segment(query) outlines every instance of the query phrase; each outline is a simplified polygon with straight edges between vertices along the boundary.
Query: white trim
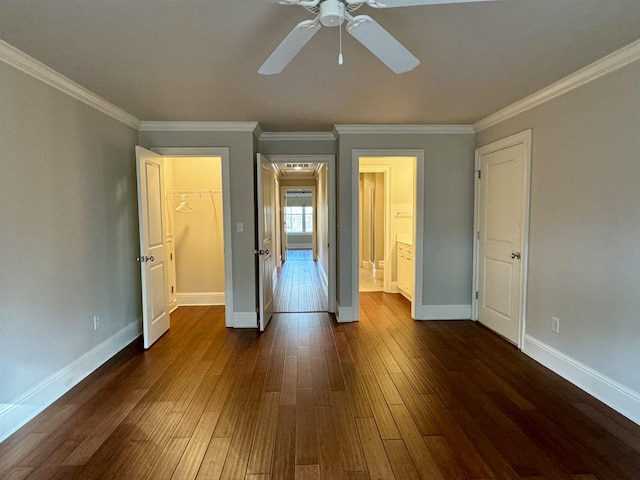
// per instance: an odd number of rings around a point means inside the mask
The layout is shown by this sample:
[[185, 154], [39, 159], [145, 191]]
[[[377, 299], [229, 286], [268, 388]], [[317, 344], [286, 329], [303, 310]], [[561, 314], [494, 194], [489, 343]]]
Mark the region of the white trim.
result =
[[477, 122], [473, 126], [475, 132], [479, 132], [506, 120], [577, 88], [640, 59], [640, 39], [602, 58], [582, 69], [516, 102]]
[[471, 317], [471, 305], [420, 305], [416, 312], [417, 315], [416, 320], [469, 320]]
[[339, 305], [337, 305], [336, 319], [338, 323], [347, 323], [357, 321], [357, 317], [354, 317], [354, 309], [351, 307], [342, 307]]
[[225, 305], [225, 292], [188, 292], [186, 293], [177, 293], [176, 297], [179, 306], [197, 306], [220, 305]]
[[196, 131], [219, 132], [255, 132], [259, 127], [257, 122], [225, 122], [205, 121], [201, 122], [193, 121], [141, 121], [139, 127], [139, 131]]
[[128, 325], [115, 334], [29, 390], [20, 397], [9, 404], [0, 405], [0, 443], [40, 413], [90, 374], [140, 336], [142, 332], [141, 327], [141, 319]]
[[258, 329], [258, 317], [256, 312], [233, 312], [233, 327], [235, 328]]
[[223, 216], [224, 262], [225, 282], [225, 323], [227, 327], [234, 327], [233, 308], [233, 288], [232, 251], [231, 204], [231, 200], [229, 149], [225, 147], [164, 147], [151, 149], [160, 155], [173, 157], [188, 156], [213, 156], [221, 158], [222, 178]]
[[335, 141], [336, 138], [333, 132], [262, 132], [260, 136], [258, 137], [260, 141]]
[[[475, 149], [475, 172], [480, 169], [481, 156], [485, 155], [517, 145], [523, 144], [526, 156], [524, 168], [525, 172], [522, 233], [520, 281], [521, 285], [520, 300], [520, 322], [517, 343], [518, 348], [522, 349], [526, 327], [528, 268], [529, 231], [530, 205], [532, 147], [532, 130], [529, 129]], [[479, 240], [476, 234], [479, 230], [480, 216], [479, 207], [480, 181], [475, 173], [474, 188], [474, 209], [473, 254], [472, 291], [470, 319], [478, 320], [478, 302], [475, 296], [475, 292], [480, 290], [479, 279]]]
[[0, 61], [17, 69], [61, 91], [66, 94], [132, 128], [139, 129], [140, 120], [82, 86], [59, 73], [13, 46], [4, 41], [0, 40]]
[[582, 363], [529, 335], [525, 335], [524, 341], [523, 352], [535, 360], [607, 405], [633, 421], [640, 424], [640, 393], [636, 392]]
[[334, 130], [339, 134], [394, 134], [396, 135], [405, 134], [475, 134], [473, 125], [335, 125]]

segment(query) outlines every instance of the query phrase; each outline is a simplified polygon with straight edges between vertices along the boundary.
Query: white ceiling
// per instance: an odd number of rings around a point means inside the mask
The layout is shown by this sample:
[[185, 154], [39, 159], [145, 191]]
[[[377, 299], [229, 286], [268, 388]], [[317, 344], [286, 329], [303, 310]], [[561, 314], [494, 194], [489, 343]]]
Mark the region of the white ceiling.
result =
[[273, 76], [257, 75], [258, 68], [296, 23], [313, 17], [302, 7], [281, 5], [268, 0], [0, 0], [0, 39], [11, 44], [140, 119], [160, 121], [259, 121], [264, 131], [329, 131], [334, 124], [471, 124], [640, 38], [640, 0], [517, 0], [400, 8], [380, 10], [362, 6], [357, 13], [371, 15], [423, 62], [414, 70], [399, 76], [392, 73], [353, 38], [343, 34], [344, 66], [337, 66], [338, 30], [324, 27], [281, 74]]

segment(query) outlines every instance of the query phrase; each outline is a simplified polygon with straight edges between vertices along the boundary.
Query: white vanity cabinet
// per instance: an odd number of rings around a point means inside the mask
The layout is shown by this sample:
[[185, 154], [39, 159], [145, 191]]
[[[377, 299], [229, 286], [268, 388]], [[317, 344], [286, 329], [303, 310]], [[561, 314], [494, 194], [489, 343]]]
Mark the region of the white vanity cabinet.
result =
[[412, 300], [414, 288], [414, 263], [413, 246], [403, 242], [397, 242], [397, 285], [399, 290], [407, 299]]

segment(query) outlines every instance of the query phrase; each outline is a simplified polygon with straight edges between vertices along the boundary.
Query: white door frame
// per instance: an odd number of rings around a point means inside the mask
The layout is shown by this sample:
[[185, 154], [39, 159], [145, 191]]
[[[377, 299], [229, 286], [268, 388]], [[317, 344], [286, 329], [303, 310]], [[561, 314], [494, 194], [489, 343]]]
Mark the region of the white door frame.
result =
[[163, 156], [172, 157], [221, 157], [222, 179], [223, 215], [224, 261], [225, 291], [225, 326], [234, 328], [233, 301], [232, 255], [230, 195], [230, 180], [229, 173], [230, 169], [229, 160], [229, 149], [225, 147], [164, 147], [160, 148], [154, 148], [151, 150]]
[[[392, 288], [392, 281], [391, 268], [388, 268], [392, 265], [391, 256], [394, 242], [392, 241], [393, 235], [391, 218], [392, 218], [390, 206], [391, 204], [391, 165], [365, 165], [359, 167], [359, 173], [382, 173], [384, 176], [384, 203], [385, 207], [384, 220], [384, 259], [385, 265], [383, 283], [383, 290], [386, 292], [393, 292], [397, 291]], [[358, 253], [358, 261], [359, 259], [359, 251]]]
[[475, 295], [480, 291], [478, 272], [479, 274], [479, 224], [480, 220], [479, 215], [480, 186], [481, 182], [479, 177], [481, 156], [496, 152], [516, 145], [523, 144], [525, 148], [525, 176], [524, 207], [522, 229], [522, 243], [520, 251], [522, 253], [520, 281], [521, 285], [520, 296], [520, 322], [517, 348], [523, 348], [526, 325], [526, 303], [527, 297], [528, 263], [529, 229], [531, 177], [532, 142], [532, 130], [529, 129], [483, 146], [476, 149], [475, 154], [474, 218], [473, 265], [473, 283], [471, 304], [472, 308], [472, 320], [478, 321], [478, 300]]
[[424, 221], [424, 149], [352, 149], [352, 158], [351, 186], [352, 194], [352, 223], [351, 228], [352, 244], [351, 248], [352, 262], [351, 272], [352, 284], [352, 307], [351, 318], [342, 321], [359, 321], [359, 221], [357, 221], [359, 214], [359, 165], [360, 157], [411, 157], [415, 158], [414, 174], [415, 190], [413, 210], [414, 216], [414, 292], [411, 304], [411, 314], [414, 319], [421, 319], [422, 313], [423, 283], [423, 253]]
[[[323, 163], [327, 164], [328, 172], [328, 234], [329, 238], [328, 259], [328, 310], [332, 313], [336, 313], [336, 284], [337, 280], [336, 261], [336, 182], [335, 173], [336, 161], [334, 155], [269, 155], [269, 159], [274, 163]], [[281, 185], [281, 189], [287, 188]]]

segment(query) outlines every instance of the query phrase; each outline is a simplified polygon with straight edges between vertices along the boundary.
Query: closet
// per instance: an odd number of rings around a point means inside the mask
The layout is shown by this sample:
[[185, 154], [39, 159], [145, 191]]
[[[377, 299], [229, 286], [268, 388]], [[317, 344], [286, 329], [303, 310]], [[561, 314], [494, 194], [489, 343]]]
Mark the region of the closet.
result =
[[167, 245], [168, 272], [167, 285], [171, 311], [179, 306], [200, 305], [219, 305], [225, 303], [223, 214], [222, 201], [222, 174], [220, 157], [165, 157], [163, 163], [166, 200], [165, 233]]

